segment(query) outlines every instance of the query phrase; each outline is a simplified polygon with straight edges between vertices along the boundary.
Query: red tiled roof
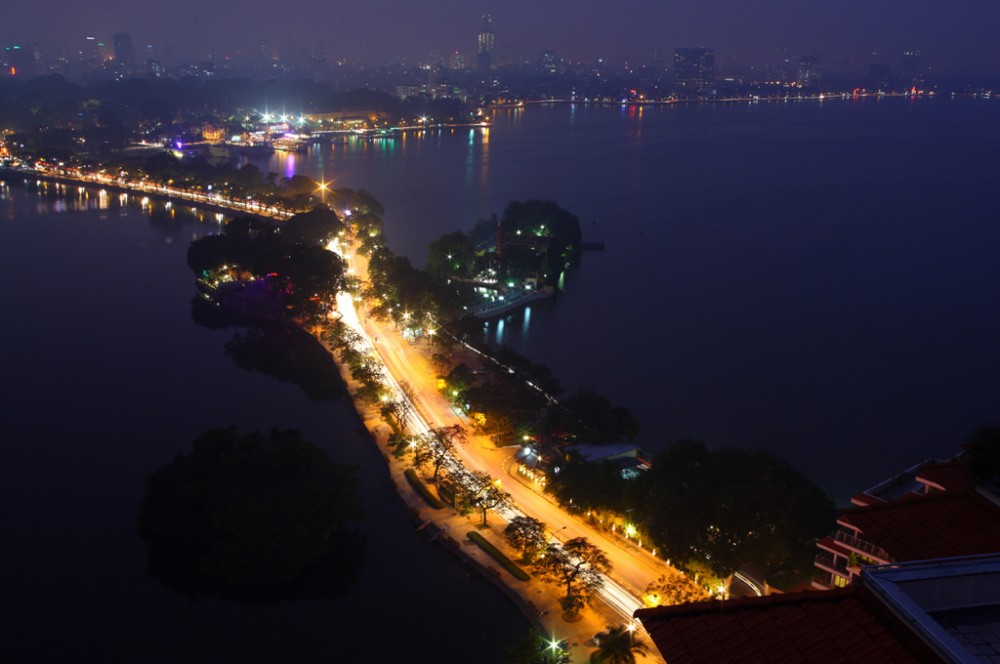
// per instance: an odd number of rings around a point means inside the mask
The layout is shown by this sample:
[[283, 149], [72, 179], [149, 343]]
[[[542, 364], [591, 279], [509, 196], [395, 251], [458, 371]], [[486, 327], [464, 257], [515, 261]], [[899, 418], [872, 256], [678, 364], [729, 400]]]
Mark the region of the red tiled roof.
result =
[[912, 664], [941, 661], [909, 630], [889, 614], [866, 588], [852, 586], [847, 588], [827, 591], [809, 591], [725, 601], [714, 601], [637, 610], [634, 616], [640, 620], [668, 664], [728, 663], [755, 664], [775, 663], [792, 664], [807, 662], [823, 664], [874, 663]]
[[946, 462], [922, 465], [916, 474], [917, 480], [931, 484], [934, 488], [949, 491], [956, 491], [970, 489], [973, 485], [972, 479], [968, 471], [964, 460], [954, 460]]
[[1000, 508], [974, 490], [936, 492], [881, 505], [845, 509], [837, 520], [860, 530], [860, 538], [886, 550], [895, 561], [905, 561], [1000, 552]]

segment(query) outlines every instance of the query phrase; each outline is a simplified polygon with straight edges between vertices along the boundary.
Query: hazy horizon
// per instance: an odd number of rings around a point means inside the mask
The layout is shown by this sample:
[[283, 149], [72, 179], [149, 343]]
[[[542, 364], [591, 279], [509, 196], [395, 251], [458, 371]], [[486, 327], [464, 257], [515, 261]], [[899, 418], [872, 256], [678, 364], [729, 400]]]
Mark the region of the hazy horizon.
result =
[[751, 6], [737, 0], [679, 0], [668, 5], [654, 0], [638, 0], [624, 4], [579, 0], [460, 2], [456, 0], [436, 0], [420, 5], [392, 0], [372, 0], [362, 5], [335, 6], [316, 0], [299, 0], [278, 4], [247, 0], [220, 0], [210, 3], [185, 0], [145, 5], [121, 0], [106, 0], [97, 5], [59, 0], [17, 4], [6, 9], [1, 36], [5, 42], [36, 44], [45, 52], [80, 50], [89, 35], [110, 45], [115, 32], [131, 33], [138, 55], [150, 44], [161, 59], [167, 46], [179, 59], [257, 53], [261, 40], [267, 37], [276, 53], [286, 44], [336, 58], [345, 58], [374, 65], [403, 60], [414, 63], [460, 50], [466, 57], [466, 66], [473, 66], [481, 14], [491, 13], [496, 39], [494, 62], [537, 57], [547, 48], [566, 60], [588, 62], [601, 57], [611, 63], [646, 64], [652, 48], [660, 49], [667, 63], [674, 48], [685, 46], [713, 47], [720, 67], [775, 64], [817, 51], [828, 70], [865, 67], [875, 61], [897, 67], [904, 51], [921, 51], [923, 65], [941, 73], [997, 74], [1000, 70], [1000, 42], [993, 33], [1000, 24], [1000, 4], [994, 0], [968, 0], [956, 6], [930, 0], [867, 2], [847, 0], [834, 4], [817, 0], [764, 0]]

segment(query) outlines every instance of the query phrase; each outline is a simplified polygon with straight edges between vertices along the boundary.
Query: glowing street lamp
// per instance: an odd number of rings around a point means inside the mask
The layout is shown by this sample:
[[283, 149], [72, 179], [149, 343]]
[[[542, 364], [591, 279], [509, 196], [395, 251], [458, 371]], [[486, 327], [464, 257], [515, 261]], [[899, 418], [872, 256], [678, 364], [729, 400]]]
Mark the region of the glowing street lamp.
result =
[[325, 204], [325, 194], [328, 188], [328, 183], [324, 181], [321, 181], [318, 186], [318, 190], [321, 194], [321, 201]]

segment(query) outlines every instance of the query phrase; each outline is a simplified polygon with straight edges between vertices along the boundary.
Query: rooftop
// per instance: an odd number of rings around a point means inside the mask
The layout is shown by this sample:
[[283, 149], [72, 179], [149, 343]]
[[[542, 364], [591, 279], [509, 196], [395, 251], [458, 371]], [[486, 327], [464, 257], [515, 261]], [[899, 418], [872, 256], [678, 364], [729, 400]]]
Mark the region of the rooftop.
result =
[[957, 491], [936, 491], [924, 496], [917, 496], [890, 503], [845, 509], [838, 519], [839, 523], [858, 529], [864, 539], [884, 549], [897, 561], [914, 560], [993, 553], [1000, 551], [1000, 507], [977, 490], [971, 488]]
[[951, 662], [965, 664], [1000, 663], [1000, 554], [984, 555], [865, 567], [860, 582], [843, 589], [804, 592], [636, 610], [635, 617], [641, 621], [662, 655], [672, 664], [741, 662], [747, 664], [779, 662]]
[[635, 613], [666, 660], [673, 664], [740, 662], [746, 664], [809, 662], [891, 662], [896, 664], [941, 661], [911, 631], [885, 611], [876, 597], [864, 587], [852, 586], [845, 589], [826, 591], [809, 591], [725, 601], [714, 601], [639, 610]]

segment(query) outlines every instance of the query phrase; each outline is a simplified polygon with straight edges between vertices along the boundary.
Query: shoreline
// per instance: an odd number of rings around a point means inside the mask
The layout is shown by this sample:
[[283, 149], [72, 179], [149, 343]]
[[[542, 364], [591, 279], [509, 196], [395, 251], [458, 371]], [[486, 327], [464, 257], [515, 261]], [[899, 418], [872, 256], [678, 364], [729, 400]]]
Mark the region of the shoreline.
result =
[[[393, 457], [387, 443], [391, 429], [376, 408], [361, 404], [356, 397], [359, 385], [339, 361], [330, 347], [318, 337], [291, 320], [245, 309], [218, 297], [211, 300], [233, 311], [269, 324], [277, 324], [322, 347], [336, 371], [357, 417], [356, 433], [372, 441], [372, 453], [381, 459], [396, 499], [404, 509], [415, 530], [423, 531], [427, 544], [437, 542], [466, 568], [474, 571], [505, 595], [539, 633], [567, 641], [570, 662], [587, 662], [594, 648], [589, 637], [606, 629], [609, 620], [599, 607], [599, 599], [587, 607], [573, 623], [563, 619], [557, 593], [547, 583], [533, 576], [527, 581], [516, 580], [484, 551], [464, 535], [474, 530], [502, 551], [508, 549], [501, 532], [492, 521], [484, 530], [477, 526], [478, 516], [462, 516], [451, 505], [439, 510], [432, 509], [406, 479], [404, 473], [408, 466]], [[527, 636], [523, 634], [512, 637], [512, 642]], [[458, 353], [469, 353], [466, 348]], [[659, 661], [654, 656], [650, 662]]]

